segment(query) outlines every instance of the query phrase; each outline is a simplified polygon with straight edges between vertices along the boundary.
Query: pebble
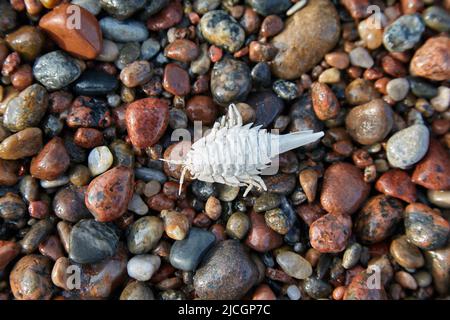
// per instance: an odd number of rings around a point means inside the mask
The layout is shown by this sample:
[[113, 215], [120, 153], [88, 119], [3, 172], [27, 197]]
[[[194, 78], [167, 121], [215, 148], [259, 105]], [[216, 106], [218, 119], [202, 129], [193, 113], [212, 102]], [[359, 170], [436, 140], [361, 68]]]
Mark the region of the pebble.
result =
[[350, 63], [349, 57], [347, 53], [343, 52], [333, 52], [326, 54], [324, 57], [325, 62], [331, 66], [341, 70], [347, 69]]
[[343, 300], [387, 300], [387, 295], [382, 285], [381, 288], [373, 288], [368, 284], [371, 284], [371, 273], [366, 271], [362, 271], [355, 275], [348, 286], [343, 298]]
[[116, 254], [119, 242], [119, 236], [112, 226], [90, 219], [84, 219], [75, 224], [70, 234], [70, 244], [69, 255], [70, 259], [78, 263], [86, 264], [99, 262]]
[[119, 84], [118, 80], [113, 76], [105, 72], [94, 70], [88, 70], [83, 73], [73, 85], [73, 90], [77, 95], [94, 96], [103, 96], [109, 94], [113, 92], [118, 88]]
[[405, 171], [398, 169], [392, 169], [382, 174], [378, 180], [375, 185], [376, 190], [388, 196], [394, 197], [409, 203], [415, 202], [417, 197], [415, 184], [411, 181], [411, 177]]
[[216, 121], [219, 111], [217, 106], [211, 97], [207, 96], [196, 95], [188, 100], [185, 107], [187, 116], [188, 116], [189, 120], [193, 122], [197, 121], [201, 121], [202, 125], [212, 125]]
[[11, 49], [19, 53], [21, 57], [26, 60], [31, 61], [35, 59], [40, 54], [45, 42], [45, 38], [43, 34], [40, 30], [35, 27], [31, 26], [24, 26], [13, 32], [6, 35], [5, 39], [7, 43]]
[[177, 64], [173, 63], [170, 63], [165, 66], [163, 80], [163, 86], [165, 90], [172, 94], [176, 96], [184, 96], [190, 93], [190, 81], [188, 73], [181, 67]]
[[333, 68], [326, 69], [325, 71], [321, 73], [318, 79], [319, 83], [332, 84], [339, 83], [341, 79], [341, 74], [339, 70], [339, 69], [333, 67]]
[[111, 17], [105, 17], [100, 20], [99, 23], [103, 36], [107, 39], [116, 42], [121, 42], [125, 43], [130, 42], [141, 42], [147, 40], [149, 36], [148, 30], [144, 24], [138, 21], [134, 20], [126, 20], [122, 21], [115, 19]]
[[332, 291], [332, 289], [331, 285], [323, 280], [319, 279], [315, 277], [308, 277], [303, 283], [303, 289], [309, 297], [313, 298], [314, 299], [323, 299], [328, 298]]
[[260, 35], [267, 38], [272, 37], [276, 35], [282, 31], [284, 27], [284, 23], [282, 19], [277, 15], [270, 15], [266, 17], [265, 17], [261, 24], [260, 31]]
[[229, 202], [230, 202], [234, 201], [237, 197], [240, 191], [240, 187], [235, 187], [222, 184], [219, 184], [217, 187], [218, 191], [218, 195], [217, 196], [220, 201]]
[[260, 284], [255, 290], [252, 297], [252, 300], [276, 300], [276, 297], [274, 293], [270, 287], [266, 284]]
[[234, 212], [229, 218], [226, 225], [226, 232], [231, 238], [241, 240], [246, 236], [250, 228], [250, 222], [249, 218], [245, 213], [239, 212]]
[[[304, 8], [297, 12], [286, 20], [284, 30], [272, 39], [270, 43], [274, 45], [279, 51], [271, 66], [274, 76], [287, 80], [299, 78], [302, 74], [307, 72], [313, 68], [317, 63], [321, 61], [325, 54], [333, 48], [338, 41], [340, 32], [340, 26], [338, 14], [333, 4], [327, 0], [311, 0]], [[277, 7], [280, 7], [277, 1]]]
[[84, 189], [75, 187], [73, 186], [69, 186], [58, 191], [53, 199], [52, 208], [55, 215], [61, 219], [69, 222], [74, 223], [78, 222], [79, 220], [91, 217], [91, 215], [84, 203], [84, 196], [85, 194]]
[[420, 78], [410, 77], [408, 78], [411, 92], [416, 96], [421, 98], [430, 99], [434, 97], [438, 94], [438, 91], [434, 85], [427, 81]]
[[147, 300], [153, 300], [155, 299], [154, 294], [150, 287], [146, 284], [142, 282], [138, 281], [133, 281], [135, 282], [130, 282], [123, 290], [121, 294], [119, 299], [122, 300], [140, 300], [138, 301]]
[[37, 156], [32, 159], [30, 166], [30, 172], [32, 176], [43, 180], [54, 180], [60, 176], [69, 168], [70, 162], [70, 158], [67, 152], [62, 139], [58, 137], [55, 137], [47, 143]]
[[256, 114], [256, 119], [254, 123], [255, 127], [256, 126], [262, 125], [263, 128], [266, 128], [275, 121], [276, 118], [281, 114], [284, 109], [284, 104], [283, 100], [276, 95], [270, 91], [260, 91], [251, 94], [246, 102], [255, 110]]
[[161, 46], [159, 42], [152, 38], [149, 38], [142, 43], [141, 48], [141, 54], [140, 59], [143, 60], [149, 60], [153, 58], [160, 50]]
[[120, 78], [123, 84], [129, 88], [133, 88], [144, 84], [150, 80], [152, 76], [153, 72], [152, 68], [149, 62], [145, 61], [136, 61], [123, 68], [120, 74]]
[[104, 38], [102, 49], [98, 56], [96, 58], [97, 61], [108, 62], [112, 62], [116, 60], [119, 56], [119, 49], [117, 45], [117, 44], [112, 41], [105, 39]]
[[358, 32], [361, 39], [364, 43], [365, 47], [366, 47], [370, 50], [374, 50], [380, 47], [383, 43], [383, 28], [373, 28], [374, 18], [377, 16], [373, 15], [372, 16], [362, 21], [358, 25]]
[[351, 234], [352, 223], [350, 217], [346, 214], [339, 214], [329, 213], [314, 221], [310, 226], [309, 235], [311, 246], [318, 251], [322, 253], [335, 253], [342, 252], [346, 247]]
[[[369, 185], [364, 182], [363, 175], [361, 171], [357, 167], [350, 164], [341, 162], [333, 164], [325, 171], [320, 201], [323, 207], [327, 212], [338, 213], [344, 213], [351, 214], [357, 211], [364, 201], [369, 193], [370, 189]], [[342, 188], [345, 184], [346, 188]]]
[[148, 254], [144, 254], [142, 255], [137, 255], [133, 257], [128, 261], [127, 266], [127, 271], [129, 276], [139, 281], [149, 281], [155, 273], [159, 268], [161, 264], [161, 260], [159, 256]]
[[69, 183], [69, 178], [66, 176], [61, 176], [54, 180], [40, 180], [40, 184], [42, 188], [46, 189], [50, 189], [60, 187], [65, 185]]
[[202, 267], [195, 272], [194, 279], [194, 287], [196, 294], [200, 299], [209, 300], [236, 300], [242, 297], [255, 285], [258, 278], [258, 269], [246, 251], [243, 245], [236, 240], [225, 240], [217, 244], [212, 248], [203, 262]]
[[95, 0], [72, 0], [71, 3], [79, 6], [82, 7], [88, 11], [93, 15], [95, 16], [99, 14], [101, 10], [101, 6], [99, 1]]
[[148, 206], [145, 203], [142, 199], [138, 194], [134, 193], [128, 205], [128, 210], [129, 210], [139, 215], [143, 216], [147, 214], [149, 210]]
[[198, 46], [192, 41], [185, 39], [177, 39], [164, 48], [164, 52], [165, 56], [171, 59], [182, 62], [190, 62], [195, 60], [198, 56], [200, 52]]
[[428, 190], [427, 193], [427, 197], [430, 202], [435, 205], [441, 208], [446, 208], [446, 209], [450, 208], [450, 191], [446, 190]]
[[261, 252], [266, 252], [274, 249], [279, 247], [282, 243], [282, 237], [274, 231], [267, 226], [265, 222], [264, 216], [253, 211], [249, 213], [250, 223], [250, 228], [247, 235], [246, 241], [246, 245], [256, 251]]
[[286, 174], [280, 173], [282, 174], [278, 174], [271, 176], [263, 176], [263, 180], [267, 186], [268, 192], [275, 193], [281, 195], [288, 195], [293, 192], [296, 185], [296, 176], [293, 174]]
[[416, 282], [419, 287], [424, 288], [425, 288], [431, 285], [432, 281], [432, 277], [430, 273], [426, 271], [422, 271], [418, 272], [413, 275]]
[[142, 180], [146, 182], [151, 182], [149, 181], [155, 180], [161, 184], [165, 183], [167, 181], [167, 177], [164, 174], [164, 173], [158, 170], [149, 168], [141, 167], [139, 168], [135, 168], [135, 173], [136, 179]]
[[31, 255], [27, 255], [21, 258], [15, 265], [10, 275], [10, 284], [12, 293], [17, 300], [50, 300], [53, 293], [53, 287], [50, 276], [51, 272], [51, 261], [49, 258], [36, 254]]
[[404, 220], [406, 236], [409, 242], [422, 249], [427, 250], [434, 250], [443, 247], [446, 243], [450, 230], [449, 222], [434, 211], [425, 205], [420, 203], [413, 203], [406, 207], [404, 215]]
[[280, 209], [273, 209], [271, 210], [266, 212], [264, 216], [266, 224], [273, 230], [278, 233], [282, 235], [286, 235], [288, 233], [292, 226], [292, 222], [286, 214]]
[[220, 217], [222, 213], [222, 207], [220, 201], [220, 200], [213, 196], [210, 196], [206, 202], [205, 207], [205, 212], [208, 217], [212, 220], [218, 220]]
[[38, 128], [28, 128], [9, 136], [0, 143], [0, 158], [6, 160], [15, 160], [24, 158], [36, 155], [42, 148], [43, 145], [42, 140], [42, 131]]
[[312, 84], [311, 93], [314, 111], [317, 117], [318, 118], [323, 121], [332, 119], [337, 117], [340, 111], [340, 105], [338, 100], [333, 92], [327, 84], [316, 82]]
[[295, 285], [291, 285], [287, 288], [286, 293], [290, 300], [292, 300], [297, 301], [295, 300], [300, 300], [302, 296], [299, 287]]
[[[102, 33], [98, 22], [94, 15], [82, 7], [76, 7], [79, 14], [76, 22], [73, 21], [72, 11], [74, 11], [73, 4], [61, 4], [39, 19], [39, 27], [43, 29], [60, 48], [80, 59], [94, 59], [100, 54], [102, 47]], [[73, 27], [76, 23], [81, 27]]]
[[206, 13], [215, 9], [219, 6], [220, 6], [221, 2], [220, 0], [194, 0], [193, 3], [193, 8], [195, 11], [196, 12], [200, 14], [206, 14]]
[[37, 59], [33, 68], [33, 76], [43, 85], [49, 90], [58, 90], [64, 88], [78, 79], [82, 72], [80, 65], [77, 61], [61, 51], [54, 51], [41, 56]]
[[347, 114], [345, 122], [347, 131], [354, 140], [363, 145], [371, 145], [383, 141], [392, 129], [394, 122], [394, 114], [390, 106], [381, 99], [376, 99], [362, 105], [352, 108], [348, 114]]
[[20, 253], [20, 247], [16, 242], [10, 241], [6, 241], [0, 240], [0, 271], [2, 271], [7, 267], [10, 262], [14, 260], [16, 256]]
[[400, 284], [403, 288], [411, 290], [416, 290], [417, 288], [417, 284], [413, 276], [410, 274], [404, 271], [399, 271], [395, 273], [395, 278], [396, 282]]
[[400, 101], [406, 98], [407, 95], [409, 91], [409, 83], [407, 79], [403, 78], [395, 78], [397, 79], [390, 80], [387, 85], [386, 88], [387, 93], [389, 97], [396, 101]]
[[362, 253], [362, 246], [358, 243], [353, 243], [352, 245], [348, 246], [348, 247], [345, 251], [342, 260], [342, 265], [346, 270], [351, 269], [357, 265], [360, 260]]
[[212, 70], [211, 79], [211, 90], [215, 101], [219, 104], [225, 106], [232, 102], [236, 102], [245, 101], [251, 89], [251, 80], [249, 67], [244, 62], [229, 58], [225, 58], [215, 64]]
[[3, 124], [9, 131], [16, 132], [38, 125], [45, 114], [49, 100], [47, 92], [44, 87], [38, 84], [34, 84], [24, 90], [16, 97], [10, 100], [7, 105], [6, 110], [3, 116]]
[[49, 237], [53, 230], [54, 226], [54, 221], [51, 217], [46, 219], [40, 220], [31, 226], [31, 227], [20, 242], [21, 248], [23, 253], [30, 254], [36, 251], [41, 243]]
[[133, 171], [129, 167], [119, 166], [109, 170], [91, 181], [87, 190], [85, 200], [86, 205], [89, 210], [95, 217], [97, 221], [102, 222], [112, 221], [122, 216], [126, 210], [133, 193], [134, 179]]
[[268, 192], [264, 193], [256, 199], [253, 208], [255, 212], [259, 213], [271, 210], [277, 208], [281, 203], [281, 199], [279, 195], [272, 193], [266, 193]]
[[204, 75], [209, 71], [211, 63], [211, 61], [208, 55], [208, 45], [205, 43], [201, 45], [200, 44], [199, 53], [196, 59], [191, 62], [190, 67], [190, 71], [194, 74], [200, 75]]
[[165, 232], [168, 237], [174, 240], [182, 240], [186, 237], [189, 232], [190, 227], [190, 223], [187, 216], [175, 211], [169, 210], [161, 210], [161, 218], [163, 219], [164, 223]]
[[397, 263], [404, 268], [409, 269], [418, 269], [424, 266], [425, 260], [420, 250], [415, 246], [409, 242], [406, 236], [402, 236], [393, 240], [390, 245], [390, 253]]
[[411, 49], [420, 41], [422, 34], [425, 30], [425, 26], [419, 14], [414, 14], [410, 15], [405, 15], [400, 17], [385, 29], [383, 37], [383, 42], [386, 49], [392, 52], [403, 52], [407, 50]]
[[126, 122], [129, 136], [132, 143], [136, 148], [147, 148], [157, 143], [166, 130], [169, 120], [169, 111], [168, 104], [163, 100], [156, 98], [145, 98], [134, 102], [127, 107], [126, 116]]
[[105, 172], [112, 166], [113, 162], [113, 156], [111, 152], [107, 146], [101, 146], [95, 148], [90, 151], [88, 158], [88, 164], [90, 172], [93, 177], [97, 176]]
[[354, 48], [349, 54], [350, 63], [354, 66], [361, 67], [367, 69], [372, 67], [374, 63], [373, 59], [365, 48], [359, 47]]
[[170, 264], [174, 267], [186, 271], [195, 271], [200, 263], [202, 259], [215, 242], [215, 237], [213, 233], [205, 230], [193, 227], [190, 231], [187, 237], [183, 240], [175, 241], [170, 250]]
[[271, 72], [268, 63], [264, 62], [260, 62], [255, 65], [251, 71], [251, 77], [253, 81], [253, 83], [259, 86], [266, 87], [270, 86], [271, 82]]
[[450, 188], [450, 161], [448, 153], [438, 141], [432, 139], [430, 142], [430, 146], [428, 152], [421, 162], [418, 163], [414, 170], [412, 177], [413, 182], [428, 189], [435, 190], [446, 190]]
[[103, 134], [102, 132], [96, 129], [92, 128], [78, 128], [76, 132], [75, 131], [74, 140], [75, 144], [81, 147], [88, 149], [94, 148], [98, 146], [100, 146], [104, 143], [104, 139]]
[[18, 172], [19, 168], [19, 164], [15, 161], [11, 161], [0, 159], [0, 185], [5, 186], [14, 186], [19, 180]]
[[132, 16], [136, 12], [140, 9], [142, 9], [147, 2], [144, 0], [100, 0], [100, 4], [101, 8], [115, 18], [121, 20], [126, 19]]
[[386, 149], [387, 151], [387, 158], [391, 166], [403, 169], [406, 169], [420, 161], [425, 155], [428, 149], [430, 136], [428, 128], [424, 125], [420, 124], [416, 124], [399, 131], [389, 138]]
[[244, 43], [245, 39], [245, 34], [244, 30], [236, 20], [222, 10], [213, 10], [203, 15], [200, 21], [199, 25], [202, 36], [210, 43], [220, 47], [232, 53], [238, 51]]
[[450, 262], [450, 246], [447, 246], [441, 249], [436, 250], [424, 251], [424, 254], [429, 267], [430, 272], [433, 278], [433, 282], [436, 288], [436, 290], [440, 295], [444, 295], [449, 292], [450, 276]]
[[430, 6], [423, 12], [422, 17], [427, 27], [439, 32], [450, 32], [450, 14], [444, 9], [440, 7], [436, 6]]
[[[147, 21], [147, 26], [149, 30], [154, 31], [165, 30], [170, 28], [178, 24], [182, 20], [183, 16], [183, 8], [179, 0], [174, 1], [169, 1], [168, 5], [164, 5], [163, 4], [164, 8], [156, 14], [151, 16]], [[148, 14], [148, 8], [147, 11]]]
[[434, 98], [430, 100], [431, 103], [433, 107], [433, 109], [439, 112], [446, 112], [450, 104], [450, 88], [444, 87], [445, 86], [440, 86], [436, 95], [434, 95]]
[[297, 86], [294, 82], [292, 82], [284, 80], [276, 80], [273, 84], [272, 90], [281, 98], [285, 100], [292, 100], [298, 97], [299, 93]]
[[5, 220], [18, 220], [25, 216], [26, 210], [26, 205], [19, 196], [13, 193], [9, 192], [4, 195], [5, 196], [0, 197], [0, 217]]
[[136, 221], [130, 226], [128, 235], [127, 236], [127, 246], [129, 251], [133, 254], [144, 254], [155, 248], [162, 236], [164, 232], [164, 226], [163, 222], [160, 218], [153, 216], [146, 216], [141, 218]]
[[435, 81], [443, 81], [450, 78], [450, 65], [448, 52], [450, 51], [450, 38], [443, 36], [436, 36], [428, 39], [415, 53], [410, 64], [410, 71], [412, 75], [423, 77]]
[[403, 208], [402, 204], [399, 200], [383, 195], [378, 195], [369, 199], [361, 210], [356, 219], [354, 229], [357, 236], [365, 243], [372, 244], [380, 242], [390, 237], [395, 230], [402, 218]]
[[252, 7], [256, 12], [264, 16], [268, 16], [274, 14], [278, 14], [283, 13], [293, 4], [288, 0], [246, 0], [246, 3]]
[[348, 103], [352, 105], [360, 105], [368, 103], [380, 97], [379, 93], [375, 89], [371, 82], [360, 78], [359, 78], [352, 81], [345, 89], [345, 97]]
[[276, 260], [279, 265], [283, 271], [290, 276], [296, 279], [304, 280], [311, 276], [313, 271], [310, 263], [305, 259], [301, 256], [293, 252], [287, 251], [283, 251], [276, 256]]

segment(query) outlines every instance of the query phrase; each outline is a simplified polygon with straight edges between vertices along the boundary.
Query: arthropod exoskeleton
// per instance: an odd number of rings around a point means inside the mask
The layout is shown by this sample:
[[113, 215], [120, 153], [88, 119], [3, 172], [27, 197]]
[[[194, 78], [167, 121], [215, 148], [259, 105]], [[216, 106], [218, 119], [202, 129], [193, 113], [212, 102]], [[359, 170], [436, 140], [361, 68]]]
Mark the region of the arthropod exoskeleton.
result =
[[316, 141], [324, 136], [324, 132], [303, 131], [281, 135], [269, 133], [260, 126], [252, 127], [252, 123], [243, 125], [242, 118], [235, 105], [231, 104], [228, 110], [228, 114], [215, 123], [209, 134], [193, 143], [183, 160], [162, 160], [173, 164], [182, 165], [183, 169], [180, 180], [180, 191], [187, 171], [191, 173], [192, 178], [207, 182], [215, 182], [233, 186], [246, 186], [244, 197], [250, 192], [253, 187], [267, 191], [267, 187], [260, 175], [264, 169], [268, 168], [273, 160], [280, 154]]

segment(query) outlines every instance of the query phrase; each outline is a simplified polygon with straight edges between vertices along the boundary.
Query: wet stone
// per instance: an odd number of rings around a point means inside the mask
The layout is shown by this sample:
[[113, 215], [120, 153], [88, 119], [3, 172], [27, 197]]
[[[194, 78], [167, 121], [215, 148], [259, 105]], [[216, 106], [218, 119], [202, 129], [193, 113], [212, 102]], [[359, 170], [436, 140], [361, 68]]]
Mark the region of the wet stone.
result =
[[0, 0], [0, 33], [4, 33], [13, 29], [16, 27], [17, 18], [17, 14], [16, 12], [6, 0], [2, 0], [1, 2]]
[[246, 239], [246, 245], [256, 251], [261, 252], [265, 252], [269, 251], [278, 247], [282, 244], [282, 237], [266, 225], [265, 220], [263, 215], [252, 211], [249, 216], [251, 226]]
[[288, 0], [246, 0], [246, 3], [252, 7], [255, 11], [264, 16], [267, 16], [273, 14], [279, 14], [284, 12], [292, 5], [290, 1]]
[[186, 271], [195, 271], [203, 257], [215, 242], [215, 237], [213, 233], [197, 228], [192, 228], [187, 237], [183, 240], [176, 241], [172, 246], [170, 252], [170, 262], [173, 267]]
[[312, 268], [310, 263], [305, 259], [301, 256], [293, 252], [285, 251], [280, 253], [276, 256], [276, 260], [284, 272], [285, 272], [290, 276], [296, 279], [306, 279], [311, 276], [312, 272]]
[[140, 58], [143, 60], [149, 60], [153, 58], [159, 51], [161, 47], [160, 43], [154, 39], [153, 38], [149, 38], [142, 43], [141, 48], [141, 54]]
[[92, 176], [97, 176], [105, 172], [112, 166], [113, 162], [113, 156], [111, 152], [108, 147], [104, 146], [100, 146], [95, 148], [89, 153], [88, 160], [89, 169]]
[[215, 101], [221, 105], [227, 105], [232, 102], [237, 102], [244, 101], [251, 89], [251, 84], [250, 71], [247, 65], [241, 61], [230, 58], [225, 58], [215, 64], [212, 71], [211, 80], [211, 90]]
[[128, 18], [140, 9], [143, 8], [147, 1], [143, 0], [100, 0], [101, 8], [114, 17], [121, 20]]
[[375, 89], [369, 81], [359, 78], [351, 82], [345, 89], [345, 97], [348, 103], [352, 105], [360, 105], [368, 103], [380, 97], [379, 93]]
[[167, 181], [167, 177], [164, 174], [164, 173], [158, 170], [150, 168], [141, 167], [135, 169], [135, 173], [136, 179], [146, 181], [144, 182], [149, 182], [153, 180], [154, 180], [158, 181], [161, 185]]
[[434, 97], [438, 94], [438, 90], [434, 85], [429, 82], [426, 81], [419, 78], [411, 77], [408, 78], [408, 79], [410, 86], [411, 91], [415, 96], [423, 98], [430, 99]]
[[213, 10], [203, 15], [200, 21], [200, 28], [202, 36], [209, 42], [223, 48], [232, 53], [240, 49], [244, 42], [245, 38], [245, 33], [243, 29], [235, 19], [230, 16], [223, 10]]
[[268, 87], [271, 83], [271, 73], [270, 68], [268, 63], [264, 62], [260, 62], [255, 65], [251, 71], [251, 77], [254, 83], [260, 86], [264, 87]]
[[113, 76], [105, 72], [95, 70], [88, 70], [82, 74], [80, 78], [74, 83], [73, 88], [74, 92], [78, 95], [93, 96], [102, 96], [110, 93], [115, 91], [118, 87], [118, 83], [117, 79]]
[[292, 226], [292, 222], [286, 214], [280, 209], [273, 209], [268, 211], [267, 211], [264, 216], [265, 218], [266, 224], [273, 230], [282, 235], [284, 235], [288, 233]]
[[129, 251], [134, 254], [142, 254], [146, 253], [155, 248], [157, 244], [161, 238], [164, 232], [164, 226], [163, 222], [160, 218], [153, 216], [147, 216], [139, 219], [130, 226], [129, 232], [127, 236], [127, 246]]
[[299, 92], [296, 84], [292, 82], [283, 80], [278, 80], [273, 83], [273, 91], [281, 98], [285, 100], [292, 100], [296, 98], [299, 94]]
[[284, 108], [284, 104], [283, 100], [270, 91], [260, 91], [250, 95], [246, 102], [255, 109], [256, 113], [256, 118], [255, 125], [261, 125], [266, 128], [281, 114]]
[[255, 211], [255, 212], [259, 213], [271, 210], [276, 208], [280, 205], [281, 201], [281, 199], [279, 195], [272, 193], [264, 193], [256, 199], [253, 207]]
[[443, 36], [436, 36], [428, 39], [415, 53], [410, 64], [410, 71], [412, 75], [423, 77], [435, 81], [442, 81], [448, 79], [450, 76], [450, 69], [449, 56], [448, 54], [450, 46], [450, 38]]
[[402, 16], [396, 20], [390, 25], [385, 29], [383, 39], [384, 46], [390, 51], [395, 52], [402, 52], [408, 50], [412, 48], [420, 41], [422, 34], [425, 30], [425, 26], [419, 14], [413, 14], [411, 15], [406, 15]]
[[308, 296], [314, 299], [323, 299], [328, 297], [331, 293], [332, 289], [331, 285], [324, 281], [315, 277], [308, 277], [303, 283], [303, 288], [304, 290]]
[[13, 193], [8, 192], [4, 196], [0, 197], [0, 217], [5, 220], [18, 220], [25, 215], [27, 209], [25, 204], [19, 196]]
[[[174, 1], [167, 1], [167, 3], [161, 3], [161, 1], [152, 1], [152, 4], [150, 4], [150, 8], [153, 3], [153, 10], [158, 9], [159, 12], [155, 15], [150, 16], [147, 21], [147, 27], [152, 31], [156, 31], [168, 29], [176, 25], [182, 20], [183, 16], [183, 8], [179, 0]], [[146, 14], [149, 14], [149, 8], [147, 5], [146, 10]], [[159, 11], [159, 8], [163, 9]]]
[[109, 17], [105, 17], [99, 21], [103, 36], [107, 39], [118, 42], [138, 42], [145, 41], [149, 36], [148, 30], [144, 24], [138, 21], [134, 20], [128, 20], [122, 21]]
[[230, 300], [235, 299], [239, 299], [246, 294], [249, 289], [255, 285], [258, 277], [258, 271], [254, 263], [242, 245], [237, 240], [227, 240], [219, 243], [214, 247], [211, 250], [205, 258], [201, 266], [194, 275], [194, 286], [196, 293], [200, 299], [217, 300], [226, 299]]
[[450, 32], [450, 14], [444, 9], [440, 7], [436, 6], [429, 6], [423, 13], [422, 17], [427, 27], [439, 32]]
[[36, 251], [41, 243], [50, 235], [53, 230], [54, 224], [51, 218], [40, 220], [31, 227], [24, 237], [20, 242], [21, 248], [22, 248], [22, 252], [26, 254], [30, 254]]
[[346, 248], [348, 239], [350, 238], [352, 225], [351, 218], [345, 214], [337, 214], [329, 213], [313, 222], [310, 227], [309, 232], [310, 241], [313, 248], [322, 253], [336, 253], [341, 252]]
[[7, 35], [5, 39], [8, 44], [13, 50], [17, 52], [26, 60], [30, 61], [35, 59], [40, 53], [42, 49], [44, 44], [45, 38], [41, 31], [35, 27], [29, 26], [23, 26], [14, 32]]
[[268, 189], [268, 192], [275, 193], [281, 195], [287, 195], [292, 193], [295, 187], [296, 183], [296, 178], [294, 174], [286, 174], [282, 173], [271, 176], [264, 176], [263, 179]]
[[38, 153], [42, 148], [42, 131], [38, 128], [28, 128], [10, 136], [3, 140], [0, 144], [0, 158], [7, 160], [15, 160], [23, 158], [32, 156]]
[[132, 197], [128, 205], [128, 210], [129, 210], [137, 214], [142, 216], [147, 214], [149, 210], [148, 206], [145, 203], [139, 195], [135, 193]]
[[91, 215], [85, 205], [84, 201], [84, 197], [85, 193], [83, 189], [70, 186], [58, 191], [55, 196], [53, 200], [52, 208], [57, 217], [66, 221], [70, 222], [75, 223], [82, 219], [89, 218]]
[[381, 176], [376, 183], [375, 187], [378, 191], [383, 193], [389, 196], [400, 199], [406, 202], [411, 203], [415, 202], [416, 198], [416, 188], [409, 175], [405, 171], [398, 169], [394, 169], [388, 171]]
[[95, 263], [103, 260], [108, 257], [113, 256], [117, 250], [119, 239], [118, 235], [114, 229], [110, 225], [99, 222], [92, 219], [80, 220], [72, 229], [70, 236], [70, 249], [69, 253], [70, 259], [78, 263], [86, 264], [87, 263]]
[[430, 271], [432, 275], [433, 279], [433, 283], [435, 284], [437, 292], [442, 295], [446, 295], [449, 291], [450, 277], [450, 248], [449, 244], [443, 248], [435, 250], [424, 251], [424, 253], [426, 260], [430, 267]]
[[82, 7], [88, 11], [95, 16], [99, 14], [101, 10], [101, 6], [99, 1], [95, 0], [72, 0], [71, 3], [79, 6]]
[[30, 172], [32, 176], [43, 180], [54, 180], [60, 176], [69, 168], [70, 162], [70, 158], [65, 147], [62, 139], [58, 137], [55, 137], [47, 143], [37, 156], [32, 159], [30, 166]]
[[133, 281], [135, 282], [130, 282], [123, 290], [120, 296], [120, 300], [154, 300], [154, 296], [153, 292], [150, 287], [146, 284], [142, 282], [138, 281]]
[[448, 209], [449, 207], [450, 209], [450, 191], [446, 190], [428, 190], [427, 195], [429, 201], [433, 204], [439, 207]]
[[362, 251], [362, 247], [359, 243], [355, 243], [351, 245], [345, 250], [342, 260], [342, 266], [346, 269], [350, 269], [354, 267], [359, 261], [361, 257]]
[[375, 288], [371, 288], [367, 285], [370, 283], [369, 278], [371, 274], [365, 271], [364, 271], [354, 276], [345, 293], [343, 300], [387, 300], [387, 296], [385, 291], [383, 287], [379, 288], [380, 289]]
[[3, 270], [10, 262], [14, 260], [14, 259], [20, 252], [20, 246], [16, 243], [12, 241], [4, 241], [0, 240], [0, 270]]
[[239, 212], [234, 212], [229, 218], [226, 225], [226, 232], [231, 238], [240, 240], [244, 238], [248, 231], [250, 227], [250, 222], [249, 218], [245, 213]]
[[61, 51], [55, 51], [46, 54], [38, 58], [35, 63], [33, 69], [33, 74], [36, 79], [49, 90], [59, 90], [75, 81], [81, 74], [81, 68], [78, 62], [66, 54]]
[[183, 96], [187, 95], [190, 91], [190, 81], [189, 76], [186, 70], [181, 67], [178, 64], [172, 63], [166, 65], [164, 70], [163, 85], [164, 89], [170, 93], [177, 96]]
[[392, 241], [390, 247], [390, 252], [392, 256], [398, 264], [404, 268], [409, 269], [418, 269], [424, 266], [425, 262], [424, 258], [420, 250], [415, 246], [409, 242], [405, 235]]
[[142, 282], [151, 280], [151, 278], [159, 268], [161, 264], [161, 260], [159, 256], [152, 255], [148, 254], [141, 255], [137, 255], [132, 258], [128, 261], [127, 268], [128, 274], [130, 277]]

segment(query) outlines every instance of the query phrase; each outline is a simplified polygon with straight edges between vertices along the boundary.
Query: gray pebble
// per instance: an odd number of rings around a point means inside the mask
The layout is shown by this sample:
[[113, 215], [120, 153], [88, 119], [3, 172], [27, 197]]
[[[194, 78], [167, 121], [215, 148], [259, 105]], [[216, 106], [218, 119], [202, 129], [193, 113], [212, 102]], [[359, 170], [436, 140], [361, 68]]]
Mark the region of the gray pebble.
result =
[[149, 38], [142, 43], [141, 48], [141, 52], [140, 59], [143, 60], [149, 60], [153, 58], [159, 51], [161, 47], [160, 42], [152, 38]]
[[422, 34], [425, 30], [425, 26], [421, 17], [417, 14], [410, 15], [404, 15], [400, 17], [385, 29], [383, 37], [384, 46], [391, 52], [403, 52], [407, 50], [411, 49], [420, 41]]
[[134, 20], [129, 20], [121, 21], [110, 17], [106, 17], [101, 19], [99, 23], [104, 37], [110, 40], [120, 42], [141, 42], [147, 39], [149, 34], [148, 30], [144, 24], [138, 21]]

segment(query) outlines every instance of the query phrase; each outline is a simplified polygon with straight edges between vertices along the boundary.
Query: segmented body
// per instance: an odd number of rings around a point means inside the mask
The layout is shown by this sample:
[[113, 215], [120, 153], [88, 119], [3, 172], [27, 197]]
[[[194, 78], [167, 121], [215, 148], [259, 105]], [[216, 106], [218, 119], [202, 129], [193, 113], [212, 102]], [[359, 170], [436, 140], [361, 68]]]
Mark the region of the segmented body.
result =
[[298, 132], [285, 135], [279, 135], [270, 133], [258, 126], [253, 128], [251, 123], [243, 126], [241, 115], [233, 103], [229, 108], [227, 116], [216, 122], [208, 135], [195, 142], [183, 160], [167, 160], [170, 162], [183, 165], [183, 171], [180, 183], [181, 188], [186, 171], [190, 172], [192, 178], [207, 182], [214, 182], [234, 186], [247, 186], [244, 196], [254, 187], [259, 189], [268, 190], [260, 175], [264, 169], [268, 168], [275, 157], [284, 152], [315, 141], [322, 137], [323, 133], [313, 133], [309, 131]]

